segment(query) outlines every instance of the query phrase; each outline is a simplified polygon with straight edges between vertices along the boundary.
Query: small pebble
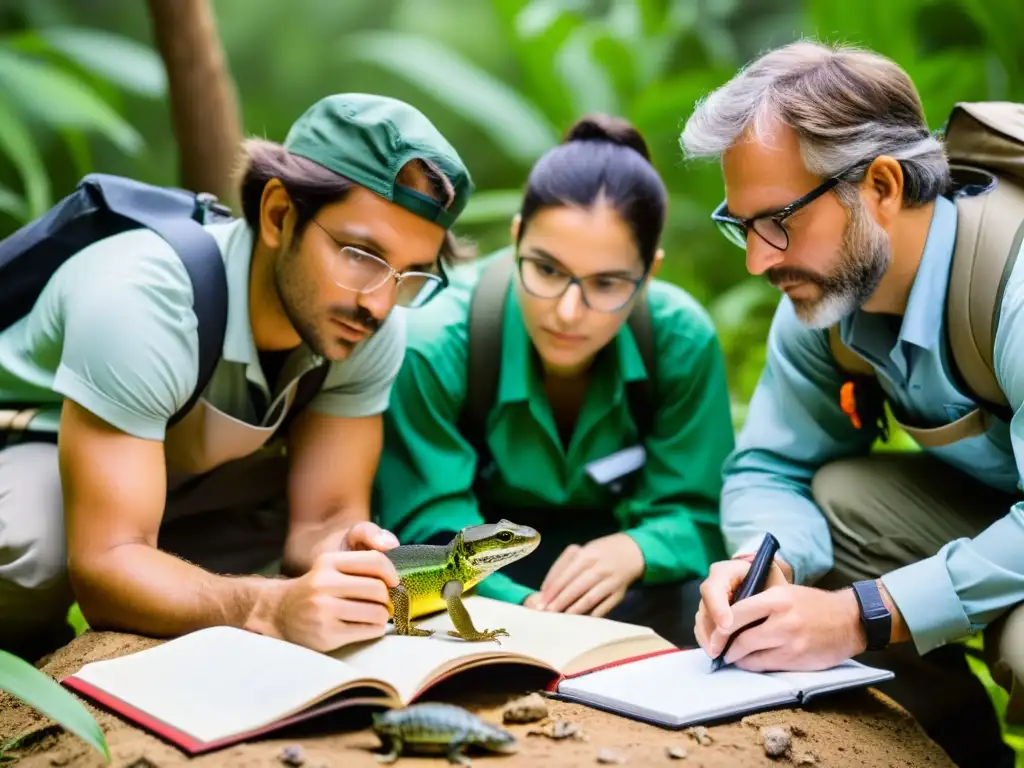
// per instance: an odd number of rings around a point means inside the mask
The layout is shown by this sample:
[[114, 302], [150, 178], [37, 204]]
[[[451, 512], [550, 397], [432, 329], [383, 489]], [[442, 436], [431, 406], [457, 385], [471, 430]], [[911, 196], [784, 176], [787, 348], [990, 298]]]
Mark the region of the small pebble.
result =
[[283, 748], [278, 756], [280, 761], [286, 765], [296, 768], [303, 765], [305, 761], [304, 753], [301, 746], [295, 745], [291, 745]]
[[784, 728], [774, 726], [761, 729], [761, 734], [766, 755], [770, 757], [780, 757], [784, 755], [789, 751], [791, 744], [791, 736], [788, 730]]
[[811, 766], [817, 764], [817, 757], [812, 751], [806, 751], [799, 755], [794, 762], [796, 766]]
[[605, 748], [598, 751], [596, 758], [597, 762], [605, 764], [622, 764], [626, 762], [624, 757], [615, 751], [610, 749]]
[[670, 758], [675, 759], [684, 759], [688, 756], [685, 748], [678, 746], [672, 746], [667, 748], [667, 753]]
[[66, 766], [70, 761], [70, 755], [64, 752], [61, 752], [51, 757], [50, 761], [50, 765], [55, 766]]
[[685, 732], [698, 742], [702, 746], [707, 746], [711, 744], [712, 740], [706, 727], [702, 726], [696, 726], [685, 730]]
[[514, 700], [506, 704], [502, 714], [504, 723], [529, 723], [541, 720], [548, 716], [548, 707], [544, 699], [537, 692]]

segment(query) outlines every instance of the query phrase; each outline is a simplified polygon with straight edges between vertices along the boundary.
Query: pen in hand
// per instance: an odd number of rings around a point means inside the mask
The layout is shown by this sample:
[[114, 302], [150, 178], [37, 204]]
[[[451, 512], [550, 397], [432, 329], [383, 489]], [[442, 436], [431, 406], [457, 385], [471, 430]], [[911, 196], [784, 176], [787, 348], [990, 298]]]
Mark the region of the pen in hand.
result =
[[[772, 566], [775, 555], [779, 547], [779, 543], [773, 535], [766, 533], [764, 538], [756, 553], [751, 565], [740, 586], [730, 601], [731, 606], [739, 601], [759, 593], [763, 590]], [[745, 629], [756, 626], [765, 620], [761, 619], [736, 630], [729, 636], [720, 654], [712, 660], [711, 671], [716, 671], [724, 665], [725, 656], [736, 636]]]

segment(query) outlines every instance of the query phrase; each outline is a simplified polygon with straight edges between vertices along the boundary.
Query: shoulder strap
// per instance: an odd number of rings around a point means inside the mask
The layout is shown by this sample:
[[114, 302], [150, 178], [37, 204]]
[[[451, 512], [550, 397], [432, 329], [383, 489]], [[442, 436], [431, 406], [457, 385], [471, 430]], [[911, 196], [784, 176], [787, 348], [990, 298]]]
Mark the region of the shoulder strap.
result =
[[227, 318], [227, 288], [224, 264], [216, 241], [193, 216], [194, 210], [184, 211], [173, 202], [175, 198], [162, 193], [159, 189], [127, 179], [94, 174], [87, 179], [101, 191], [108, 208], [114, 213], [136, 222], [158, 234], [175, 250], [187, 270], [193, 287], [195, 311], [198, 323], [199, 362], [197, 382], [189, 401], [168, 420], [168, 426], [175, 424], [194, 407], [212, 377], [221, 355]]
[[632, 415], [638, 431], [638, 440], [642, 444], [651, 431], [655, 409], [656, 376], [654, 332], [650, 308], [645, 292], [639, 297], [627, 321], [639, 349], [647, 374], [647, 378], [627, 383], [627, 394]]
[[502, 342], [502, 324], [507, 294], [513, 272], [514, 262], [510, 252], [497, 258], [483, 270], [477, 284], [474, 288], [469, 309], [468, 326], [466, 394], [460, 420], [460, 431], [477, 451], [479, 468], [488, 465], [485, 435], [486, 419], [496, 398], [499, 379]]
[[327, 360], [320, 365], [308, 371], [299, 379], [294, 400], [271, 439], [275, 439], [286, 434], [294, 420], [315, 397], [319, 393], [330, 370], [331, 362]]
[[838, 323], [828, 328], [828, 340], [833, 357], [840, 370], [851, 376], [875, 376], [875, 370], [867, 361], [853, 351], [841, 341]]
[[1007, 421], [1012, 416], [1007, 400], [997, 380], [994, 369], [994, 344], [1004, 289], [1024, 239], [1024, 188], [1004, 180], [996, 180], [994, 188], [983, 194], [957, 196], [958, 224], [946, 306], [949, 340], [956, 368], [963, 383], [986, 408]]

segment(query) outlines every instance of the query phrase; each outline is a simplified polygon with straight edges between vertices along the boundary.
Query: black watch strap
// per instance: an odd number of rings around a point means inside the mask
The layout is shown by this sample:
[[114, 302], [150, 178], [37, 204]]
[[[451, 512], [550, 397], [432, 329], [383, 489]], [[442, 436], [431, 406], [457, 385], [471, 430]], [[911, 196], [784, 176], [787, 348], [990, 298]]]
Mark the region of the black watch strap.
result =
[[882, 650], [888, 646], [891, 632], [891, 614], [883, 601], [876, 581], [872, 580], [854, 582], [852, 586], [860, 607], [861, 618], [867, 637], [867, 650]]

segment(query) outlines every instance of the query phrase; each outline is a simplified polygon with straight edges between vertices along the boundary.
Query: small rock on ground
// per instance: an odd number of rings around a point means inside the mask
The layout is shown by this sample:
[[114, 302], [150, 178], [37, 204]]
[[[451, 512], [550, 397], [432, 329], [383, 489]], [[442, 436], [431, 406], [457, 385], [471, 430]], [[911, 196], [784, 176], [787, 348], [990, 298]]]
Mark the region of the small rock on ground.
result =
[[685, 748], [678, 746], [667, 747], [666, 751], [668, 756], [673, 759], [684, 759], [688, 756]]
[[707, 746], [711, 744], [712, 740], [706, 727], [702, 726], [695, 726], [684, 731], [702, 746]]
[[297, 768], [305, 763], [305, 758], [302, 747], [298, 745], [291, 745], [283, 748], [277, 758], [286, 765]]
[[812, 751], [806, 751], [797, 756], [794, 761], [794, 764], [798, 766], [812, 766], [817, 764], [817, 757]]
[[503, 709], [502, 715], [504, 723], [531, 723], [542, 719], [548, 716], [548, 709], [546, 701], [536, 692], [507, 703]]
[[771, 727], [766, 727], [761, 729], [761, 734], [766, 755], [773, 758], [785, 755], [789, 750], [791, 746], [791, 735], [789, 729], [776, 726]]
[[621, 764], [626, 762], [624, 757], [614, 750], [605, 748], [598, 751], [596, 758], [598, 763], [607, 764]]

